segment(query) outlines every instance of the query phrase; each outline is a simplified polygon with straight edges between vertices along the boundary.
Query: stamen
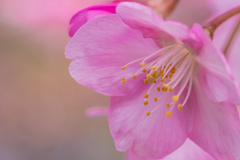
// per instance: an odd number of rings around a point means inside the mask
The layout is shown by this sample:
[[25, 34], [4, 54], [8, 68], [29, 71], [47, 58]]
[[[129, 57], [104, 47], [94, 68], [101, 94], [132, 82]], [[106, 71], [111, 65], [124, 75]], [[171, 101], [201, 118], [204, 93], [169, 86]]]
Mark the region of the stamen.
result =
[[160, 81], [163, 82], [164, 82], [164, 78], [161, 78]]
[[172, 87], [169, 87], [169, 91], [172, 92], [173, 91]]
[[148, 105], [148, 101], [144, 101], [143, 103], [144, 105]]
[[160, 93], [161, 88], [159, 87], [157, 89]]
[[128, 81], [124, 78], [123, 77], [121, 82], [123, 83], [126, 83]]
[[132, 78], [135, 79], [138, 77], [135, 75], [134, 74]]
[[179, 98], [179, 96], [173, 96], [172, 99], [173, 102], [177, 102]]
[[145, 67], [146, 63], [142, 62], [138, 64], [143, 67], [144, 65]]
[[156, 96], [154, 99], [154, 100], [156, 103], [158, 99], [157, 98]]
[[167, 111], [166, 114], [167, 117], [170, 117], [172, 113], [172, 111]]
[[145, 114], [148, 116], [152, 113], [149, 111]]
[[148, 83], [148, 79], [144, 79], [144, 83]]
[[181, 104], [178, 104], [178, 108], [181, 112], [183, 109], [183, 108]]
[[143, 72], [147, 72], [147, 71], [146, 67], [144, 70], [143, 68]]
[[127, 68], [127, 67], [128, 66], [124, 66], [120, 68], [123, 70]]
[[144, 98], [148, 98], [150, 96], [148, 94], [144, 94]]
[[150, 69], [155, 70], [157, 69], [157, 66], [154, 66], [150, 67]]
[[170, 107], [170, 103], [168, 103], [165, 105], [169, 108]]

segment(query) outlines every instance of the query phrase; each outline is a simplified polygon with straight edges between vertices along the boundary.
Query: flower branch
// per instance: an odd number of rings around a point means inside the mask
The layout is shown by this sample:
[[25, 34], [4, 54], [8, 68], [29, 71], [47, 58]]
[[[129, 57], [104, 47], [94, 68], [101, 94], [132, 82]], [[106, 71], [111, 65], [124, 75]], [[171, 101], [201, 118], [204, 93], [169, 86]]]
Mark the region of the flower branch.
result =
[[224, 22], [230, 18], [240, 13], [240, 6], [237, 7], [230, 10], [215, 18], [209, 22], [208, 23], [208, 24], [203, 26], [203, 27], [208, 33], [211, 38], [213, 38], [215, 30]]

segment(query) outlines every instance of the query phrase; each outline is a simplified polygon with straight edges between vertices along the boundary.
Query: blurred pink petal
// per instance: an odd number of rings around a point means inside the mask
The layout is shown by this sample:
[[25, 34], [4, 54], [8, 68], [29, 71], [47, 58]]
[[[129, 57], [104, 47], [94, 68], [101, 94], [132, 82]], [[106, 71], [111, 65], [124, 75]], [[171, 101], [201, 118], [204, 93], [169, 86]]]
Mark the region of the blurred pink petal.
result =
[[26, 25], [33, 26], [38, 27], [36, 26], [57, 25], [64, 25], [66, 26], [70, 18], [76, 11], [89, 5], [104, 3], [111, 1], [109, 0], [89, 0], [85, 1], [69, 0], [20, 0], [22, 1], [16, 0], [1, 0], [0, 5], [0, 11], [1, 9], [0, 16], [3, 18], [9, 21], [11, 22], [9, 23], [14, 23], [26, 26]]
[[136, 157], [133, 153], [134, 152], [128, 151], [126, 156], [126, 160], [216, 160], [207, 153], [203, 150], [197, 145], [189, 139], [186, 139], [186, 140], [182, 146], [175, 151], [169, 155], [161, 159], [140, 159]]
[[[116, 9], [116, 14], [98, 17], [88, 22], [79, 29], [66, 47], [65, 54], [67, 58], [74, 59], [69, 68], [71, 76], [79, 83], [91, 88], [100, 93], [111, 96], [109, 117], [110, 129], [118, 150], [123, 151], [132, 150], [137, 157], [144, 158], [163, 158], [180, 147], [191, 133], [191, 138], [195, 141], [210, 154], [216, 158], [222, 157], [226, 160], [236, 160], [240, 159], [240, 155], [236, 151], [240, 150], [239, 140], [240, 134], [240, 130], [239, 119], [234, 119], [234, 124], [231, 120], [231, 115], [235, 116], [237, 113], [232, 104], [239, 104], [239, 92], [232, 77], [228, 65], [223, 57], [221, 52], [213, 46], [209, 38], [205, 33], [200, 25], [195, 23], [191, 30], [183, 24], [176, 22], [165, 22], [157, 16], [147, 7], [137, 3], [123, 2], [118, 5]], [[208, 130], [204, 136], [205, 144], [209, 144], [212, 148], [208, 150], [207, 145], [203, 145], [198, 138], [204, 130]], [[215, 125], [221, 123], [219, 122], [226, 119], [220, 119], [220, 117], [227, 118], [223, 127], [227, 133], [222, 132], [221, 128]], [[204, 117], [209, 118], [209, 126], [205, 125]], [[218, 148], [224, 148], [224, 146], [229, 146], [223, 151], [219, 151]], [[213, 133], [217, 135], [215, 139], [211, 139]], [[221, 93], [218, 91], [221, 87], [225, 91]], [[232, 143], [232, 137], [238, 141]], [[157, 87], [161, 87], [162, 91], [159, 94], [160, 89]], [[208, 116], [213, 114], [215, 118]], [[217, 129], [212, 131], [211, 127]], [[205, 102], [210, 106], [205, 106]], [[212, 107], [207, 111], [207, 107]], [[199, 128], [203, 128], [199, 132]], [[219, 143], [213, 143], [219, 141]]]
[[108, 116], [109, 112], [109, 108], [105, 107], [93, 107], [91, 108], [90, 108], [86, 110], [86, 115], [91, 118], [91, 117], [104, 116]]
[[[229, 35], [230, 36], [233, 29], [238, 22], [240, 17], [238, 16], [234, 16], [234, 17], [223, 23], [216, 31], [214, 35], [213, 43], [218, 47], [222, 49], [224, 49], [224, 48], [226, 44], [229, 39]], [[240, 37], [240, 30], [238, 30], [237, 34], [227, 55], [227, 59], [232, 70], [235, 78], [239, 85], [240, 85], [240, 70], [239, 72], [240, 65], [239, 60], [240, 62], [240, 53], [239, 55], [240, 47]], [[227, 1], [223, 0], [213, 0], [209, 1], [212, 7], [213, 7], [214, 12], [215, 13], [211, 16], [214, 17], [227, 11], [235, 7], [240, 5], [240, 1], [238, 0], [231, 0]]]

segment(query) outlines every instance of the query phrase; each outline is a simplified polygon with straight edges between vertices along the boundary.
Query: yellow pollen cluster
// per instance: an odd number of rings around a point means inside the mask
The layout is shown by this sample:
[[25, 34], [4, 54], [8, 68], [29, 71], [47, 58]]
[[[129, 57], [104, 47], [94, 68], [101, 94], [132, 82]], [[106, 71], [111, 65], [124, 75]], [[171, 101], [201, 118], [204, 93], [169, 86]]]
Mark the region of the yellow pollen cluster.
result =
[[150, 95], [146, 94], [145, 93], [144, 98], [148, 98], [149, 96]]
[[[159, 83], [163, 85], [160, 88], [158, 84], [157, 90], [159, 93], [162, 89], [163, 92], [172, 92], [173, 90], [172, 86], [171, 88], [171, 82], [169, 86], [167, 83], [169, 83], [174, 75], [175, 71], [176, 73], [176, 69], [173, 65], [173, 67], [171, 67], [172, 64], [167, 65], [169, 66], [150, 66], [145, 64], [147, 63], [143, 62], [140, 62], [139, 64], [142, 68], [142, 73], [145, 73], [147, 78], [143, 79], [144, 83], [150, 83], [151, 85], [155, 85], [155, 83]], [[149, 98], [149, 94], [144, 94], [144, 98], [145, 98], [144, 102], [143, 103], [144, 105], [148, 105], [149, 102], [146, 99]], [[176, 95], [172, 97], [172, 101], [174, 102], [178, 102], [179, 98], [180, 97]], [[131, 77], [134, 79], [136, 79], [139, 74], [141, 74], [141, 69], [139, 73], [139, 71]], [[170, 117], [172, 113], [172, 111], [167, 111], [166, 114], [167, 117]], [[181, 104], [178, 104], [178, 109], [180, 110], [184, 109], [183, 108]], [[123, 78], [122, 79], [121, 83], [126, 83], [127, 81], [127, 79]], [[153, 98], [154, 102], [158, 102], [158, 99], [160, 98], [155, 97]], [[120, 68], [123, 70], [124, 69], [127, 69], [127, 65]], [[149, 111], [145, 114], [148, 116], [152, 113]], [[168, 103], [165, 105], [169, 108], [171, 104], [169, 103]]]
[[154, 66], [150, 67], [150, 69], [155, 70], [157, 69], [157, 66]]
[[178, 104], [178, 108], [181, 112], [183, 109], [183, 108], [181, 104]]
[[152, 113], [149, 111], [145, 114], [148, 116]]
[[124, 78], [123, 77], [121, 82], [123, 83], [126, 83], [128, 81]]
[[168, 103], [165, 105], [169, 108], [170, 107], [170, 103]]
[[166, 114], [167, 117], [170, 117], [172, 113], [172, 111], [167, 111]]
[[146, 63], [142, 62], [138, 64], [143, 67], [144, 65], [145, 67]]
[[148, 105], [148, 101], [144, 101], [143, 103], [144, 105]]
[[123, 70], [127, 68], [127, 67], [128, 66], [124, 66], [120, 68]]
[[173, 96], [172, 99], [173, 102], [177, 102], [179, 98], [179, 96]]
[[148, 83], [148, 79], [144, 79], [144, 83]]

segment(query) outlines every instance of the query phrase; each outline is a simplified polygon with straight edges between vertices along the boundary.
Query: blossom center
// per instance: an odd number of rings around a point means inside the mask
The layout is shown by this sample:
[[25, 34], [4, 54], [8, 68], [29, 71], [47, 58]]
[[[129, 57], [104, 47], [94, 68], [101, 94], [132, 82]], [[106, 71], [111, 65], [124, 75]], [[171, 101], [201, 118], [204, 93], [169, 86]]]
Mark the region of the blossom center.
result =
[[[191, 91], [192, 85], [193, 75], [193, 71], [195, 66], [196, 58], [195, 53], [191, 53], [184, 44], [178, 43], [177, 44], [171, 45], [163, 48], [153, 53], [148, 56], [130, 62], [120, 69], [127, 69], [128, 66], [135, 63], [139, 63], [140, 67], [138, 71], [131, 77], [134, 79], [136, 79], [138, 75], [145, 73], [147, 77], [143, 81], [143, 83], [147, 83], [151, 84], [146, 94], [144, 94], [144, 99], [143, 104], [148, 106], [148, 101], [149, 95], [156, 91], [161, 92], [159, 91], [166, 92], [172, 92], [179, 85], [177, 95], [172, 96], [172, 102], [167, 103], [166, 106], [170, 109], [166, 113], [166, 117], [170, 117], [173, 109], [176, 105], [181, 112], [183, 107], [186, 103]], [[182, 104], [178, 103], [179, 98], [184, 90], [188, 86], [188, 90], [185, 98]], [[148, 116], [161, 106], [160, 104], [159, 106], [155, 107], [152, 111], [149, 111], [145, 114]], [[154, 102], [158, 102], [158, 100], [162, 98], [163, 94], [158, 97], [154, 97]], [[121, 82], [126, 83], [128, 78], [123, 78]]]

